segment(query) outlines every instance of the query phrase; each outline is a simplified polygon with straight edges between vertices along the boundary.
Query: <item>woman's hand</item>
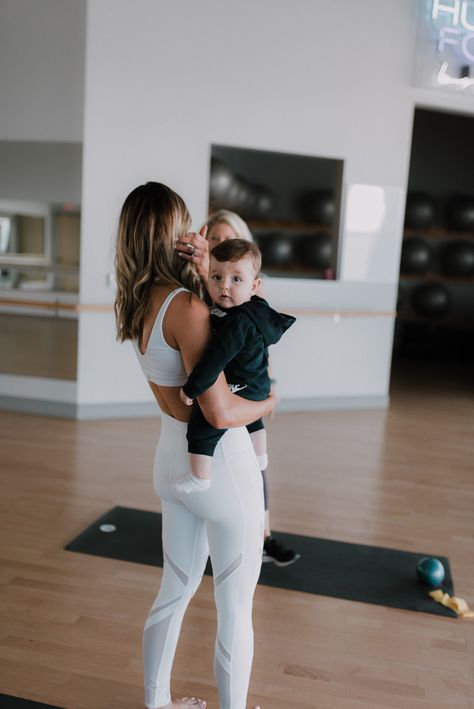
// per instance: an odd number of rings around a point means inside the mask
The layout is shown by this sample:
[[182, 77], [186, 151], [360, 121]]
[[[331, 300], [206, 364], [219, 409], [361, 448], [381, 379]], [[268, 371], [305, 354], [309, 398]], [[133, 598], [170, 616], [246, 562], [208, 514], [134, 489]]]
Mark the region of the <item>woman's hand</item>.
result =
[[279, 402], [278, 395], [271, 390], [269, 395], [266, 400], [265, 400], [268, 406], [268, 412], [264, 415], [269, 416], [270, 420], [273, 420], [276, 412], [276, 408]]
[[178, 240], [176, 244], [176, 250], [179, 256], [185, 260], [194, 263], [199, 276], [206, 283], [209, 271], [209, 245], [206, 238], [207, 228], [205, 224], [201, 229], [199, 233], [193, 232], [189, 232]]
[[270, 394], [272, 398], [273, 400], [274, 398], [274, 405], [272, 410], [270, 414], [269, 413], [270, 420], [273, 420], [275, 416], [276, 412], [276, 408], [279, 403], [280, 400], [277, 388], [276, 381], [275, 379], [271, 380]]

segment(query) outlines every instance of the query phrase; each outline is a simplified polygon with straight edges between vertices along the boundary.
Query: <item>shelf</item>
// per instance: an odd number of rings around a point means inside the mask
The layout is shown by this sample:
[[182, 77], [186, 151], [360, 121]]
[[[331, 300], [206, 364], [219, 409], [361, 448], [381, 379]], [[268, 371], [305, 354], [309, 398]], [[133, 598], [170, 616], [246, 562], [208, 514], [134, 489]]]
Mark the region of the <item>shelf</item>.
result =
[[427, 325], [426, 324], [448, 328], [468, 330], [474, 330], [474, 318], [467, 317], [453, 317], [448, 314], [438, 317], [423, 316], [412, 313], [407, 313], [397, 312], [397, 319], [401, 321]]
[[474, 240], [474, 232], [466, 231], [457, 231], [444, 228], [433, 227], [428, 229], [408, 228], [404, 228], [404, 238], [415, 237], [415, 236], [419, 237], [453, 241], [462, 239], [469, 240]]
[[62, 264], [50, 264], [40, 263], [36, 264], [32, 263], [23, 263], [19, 261], [14, 263], [8, 261], [0, 258], [0, 270], [13, 270], [22, 272], [51, 273], [69, 275], [74, 275], [79, 274], [79, 266], [74, 266]]
[[400, 281], [421, 282], [451, 283], [455, 284], [464, 283], [474, 283], [474, 276], [456, 276], [434, 272], [423, 274], [400, 274]]
[[262, 270], [263, 276], [286, 278], [293, 278], [298, 279], [302, 278], [326, 281], [330, 281], [332, 282], [336, 280], [335, 278], [325, 278], [324, 272], [332, 269], [320, 269], [301, 266], [293, 266], [289, 268], [274, 266], [268, 266], [263, 263]]
[[312, 233], [317, 232], [322, 232], [331, 234], [335, 234], [335, 227], [305, 222], [279, 221], [253, 220], [249, 220], [247, 223], [250, 229], [254, 231], [289, 231], [301, 233], [304, 232]]

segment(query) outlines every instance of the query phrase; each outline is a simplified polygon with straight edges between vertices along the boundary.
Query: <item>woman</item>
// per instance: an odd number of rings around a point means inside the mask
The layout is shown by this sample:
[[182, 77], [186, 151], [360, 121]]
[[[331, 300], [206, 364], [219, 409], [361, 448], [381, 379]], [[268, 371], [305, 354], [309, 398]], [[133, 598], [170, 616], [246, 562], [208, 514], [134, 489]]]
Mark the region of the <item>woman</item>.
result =
[[[179, 240], [177, 246], [178, 254], [185, 260], [194, 264], [203, 282], [207, 282], [209, 266], [209, 251], [223, 241], [238, 238], [253, 242], [253, 237], [247, 224], [239, 215], [234, 212], [222, 209], [211, 215], [205, 225], [208, 230], [205, 238], [200, 234], [195, 234], [185, 240]], [[282, 567], [290, 565], [300, 558], [300, 554], [289, 548], [275, 538], [271, 531], [269, 503], [269, 489], [266, 466], [261, 471], [264, 489], [265, 527], [264, 535], [263, 562], [272, 562], [278, 566]], [[272, 392], [277, 399], [275, 380], [273, 380]], [[261, 286], [257, 294], [265, 298]]]
[[117, 293], [115, 308], [119, 341], [131, 340], [140, 363], [161, 411], [161, 431], [154, 462], [154, 486], [162, 502], [164, 567], [161, 588], [147, 618], [144, 632], [145, 700], [147, 709], [205, 709], [206, 701], [190, 698], [172, 701], [170, 693], [170, 673], [184, 613], [201, 580], [209, 552], [212, 561], [217, 612], [217, 633], [215, 649], [215, 671], [222, 709], [245, 709], [253, 653], [252, 600], [260, 569], [263, 523], [261, 478], [249, 435], [243, 426], [258, 417], [268, 415], [273, 407], [273, 397], [261, 402], [250, 402], [230, 393], [223, 375], [199, 400], [204, 415], [215, 428], [231, 428], [222, 438], [213, 459], [213, 477], [215, 482], [207, 492], [194, 496], [176, 492], [174, 483], [189, 474], [186, 434], [189, 409], [180, 400], [179, 389], [202, 356], [210, 336], [208, 307], [199, 298], [201, 282], [193, 265], [178, 257], [175, 249], [178, 239], [192, 240], [195, 235], [189, 233], [191, 219], [183, 200], [165, 185], [150, 182], [133, 190], [125, 201], [120, 215], [116, 257]]

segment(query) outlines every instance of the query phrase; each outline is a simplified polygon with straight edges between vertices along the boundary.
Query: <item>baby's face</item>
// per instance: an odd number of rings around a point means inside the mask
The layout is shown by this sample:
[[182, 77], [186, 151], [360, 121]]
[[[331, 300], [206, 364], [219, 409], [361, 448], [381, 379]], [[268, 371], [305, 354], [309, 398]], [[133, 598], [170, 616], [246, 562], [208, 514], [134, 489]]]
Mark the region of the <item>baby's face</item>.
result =
[[232, 261], [220, 262], [211, 255], [210, 264], [208, 286], [209, 294], [213, 302], [223, 308], [228, 308], [240, 305], [250, 300], [251, 296], [254, 295], [261, 280], [256, 275], [252, 259], [250, 255], [246, 255], [238, 261]]

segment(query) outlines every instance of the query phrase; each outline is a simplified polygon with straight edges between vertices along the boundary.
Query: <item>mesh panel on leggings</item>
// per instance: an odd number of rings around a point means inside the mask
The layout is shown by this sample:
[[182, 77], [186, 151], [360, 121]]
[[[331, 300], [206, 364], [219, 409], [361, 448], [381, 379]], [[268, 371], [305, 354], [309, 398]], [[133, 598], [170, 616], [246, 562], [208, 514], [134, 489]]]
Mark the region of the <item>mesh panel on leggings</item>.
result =
[[157, 687], [157, 678], [160, 667], [172, 614], [170, 615], [145, 630], [143, 639], [144, 647], [144, 658], [153, 658], [153, 666], [145, 666], [145, 689], [148, 702], [155, 701], [152, 697], [158, 688], [158, 694], [169, 691]]
[[242, 554], [238, 554], [240, 555], [225, 569], [219, 575], [215, 577], [214, 582], [216, 587], [221, 583], [237, 569], [240, 565], [242, 561]]
[[176, 565], [166, 552], [164, 552], [164, 558], [184, 585], [188, 585], [187, 584], [189, 580], [189, 576]]
[[183, 596], [180, 596], [168, 602], [161, 605], [155, 607], [151, 609], [149, 613], [149, 617], [150, 617], [156, 614], [170, 606], [178, 602], [182, 597]]
[[216, 681], [219, 693], [221, 709], [230, 709], [231, 704], [230, 701], [230, 674], [223, 668], [216, 655], [214, 665]]

